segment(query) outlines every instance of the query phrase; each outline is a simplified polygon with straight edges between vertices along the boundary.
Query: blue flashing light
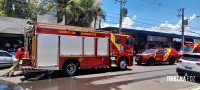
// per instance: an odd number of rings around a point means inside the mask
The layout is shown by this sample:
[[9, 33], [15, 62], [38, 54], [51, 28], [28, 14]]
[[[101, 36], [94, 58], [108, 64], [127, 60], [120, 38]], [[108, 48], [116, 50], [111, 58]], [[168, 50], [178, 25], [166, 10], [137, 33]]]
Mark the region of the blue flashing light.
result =
[[82, 32], [78, 31], [77, 30], [76, 35], [80, 35], [81, 33]]

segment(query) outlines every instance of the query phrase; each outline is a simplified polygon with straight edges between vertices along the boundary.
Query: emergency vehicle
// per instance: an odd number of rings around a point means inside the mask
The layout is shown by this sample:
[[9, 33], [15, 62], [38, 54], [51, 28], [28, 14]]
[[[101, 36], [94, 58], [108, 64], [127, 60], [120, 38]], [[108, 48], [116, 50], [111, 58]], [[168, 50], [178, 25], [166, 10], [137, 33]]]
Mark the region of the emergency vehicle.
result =
[[133, 66], [133, 40], [132, 36], [128, 35], [117, 34], [106, 32], [97, 32], [95, 29], [91, 28], [73, 26], [41, 23], [29, 22], [29, 25], [33, 26], [27, 30], [26, 35], [26, 51], [24, 57], [25, 57], [21, 65], [22, 70], [26, 72], [33, 72], [37, 70], [62, 70], [66, 76], [71, 76], [76, 75], [79, 69], [98, 68], [107, 68], [105, 67], [113, 68], [117, 68], [121, 70], [125, 70], [129, 66]]
[[149, 49], [140, 54], [137, 54], [135, 58], [135, 62], [136, 60], [137, 64], [142, 65], [140, 64], [145, 63], [150, 66], [154, 65], [156, 63], [160, 63], [169, 62], [170, 65], [174, 64], [177, 59], [178, 61], [178, 52], [173, 48], [151, 48], [153, 49]]
[[183, 54], [192, 53], [200, 53], [200, 44], [185, 44], [184, 47], [181, 48], [179, 52], [179, 56], [180, 58]]

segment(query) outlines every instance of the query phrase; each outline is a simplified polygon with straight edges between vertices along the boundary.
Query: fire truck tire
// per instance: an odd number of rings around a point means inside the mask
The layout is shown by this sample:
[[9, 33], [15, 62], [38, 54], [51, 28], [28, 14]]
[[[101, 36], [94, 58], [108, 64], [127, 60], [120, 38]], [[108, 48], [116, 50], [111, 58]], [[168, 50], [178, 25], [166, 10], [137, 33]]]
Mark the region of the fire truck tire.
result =
[[65, 76], [72, 76], [76, 75], [76, 74], [78, 71], [78, 63], [75, 61], [69, 61], [66, 63], [65, 64], [63, 68], [63, 72]]
[[174, 65], [175, 61], [175, 58], [173, 56], [169, 61], [169, 65]]
[[151, 58], [147, 61], [147, 65], [149, 66], [153, 66], [155, 61], [153, 60], [155, 59]]
[[128, 69], [127, 68], [127, 60], [124, 59], [126, 58], [122, 58], [119, 62], [118, 65], [118, 69], [123, 71], [124, 70]]

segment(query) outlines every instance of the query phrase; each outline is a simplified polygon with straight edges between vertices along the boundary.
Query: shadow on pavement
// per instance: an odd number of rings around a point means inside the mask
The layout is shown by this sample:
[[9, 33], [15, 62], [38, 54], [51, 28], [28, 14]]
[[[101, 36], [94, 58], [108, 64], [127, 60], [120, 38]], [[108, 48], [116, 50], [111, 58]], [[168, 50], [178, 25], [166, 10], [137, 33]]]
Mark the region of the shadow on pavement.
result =
[[[157, 63], [152, 66], [171, 66], [176, 65], [176, 63], [172, 65], [167, 64], [163, 63]], [[134, 64], [136, 66], [148, 66], [148, 65], [143, 63], [142, 65]]]
[[8, 66], [4, 67], [0, 67], [0, 70], [7, 69], [8, 69], [12, 66]]
[[[47, 74], [47, 72], [30, 73], [26, 73], [24, 74], [24, 78], [21, 78], [21, 81], [24, 82], [28, 81], [43, 80], [48, 79], [52, 78], [50, 79], [58, 78], [67, 77], [63, 75], [61, 71], [54, 71], [53, 73], [49, 74]], [[119, 70], [112, 68], [114, 69], [101, 68], [103, 69], [87, 69], [79, 70], [79, 73], [75, 76], [88, 75], [97, 74], [111, 72], [123, 72], [123, 71], [119, 71]], [[124, 71], [128, 71], [133, 70], [129, 68], [128, 68]], [[20, 73], [19, 75], [21, 75]]]
[[[39, 77], [38, 79], [36, 78], [30, 79], [33, 77], [29, 77], [21, 78], [21, 81], [24, 82], [30, 81], [41, 80], [51, 79], [62, 78], [66, 76], [63, 76], [61, 72], [55, 72], [50, 75], [50, 76], [46, 74], [44, 75], [39, 74], [43, 77]], [[111, 72], [123, 72], [123, 71], [119, 71], [115, 69], [87, 69], [83, 70], [80, 70], [79, 74], [77, 76], [85, 75], [89, 75], [102, 73]], [[94, 77], [95, 79], [102, 78], [113, 77], [127, 75], [135, 74], [144, 73], [153, 72], [167, 70], [172, 70], [175, 68], [172, 68], [170, 69], [153, 70], [148, 71], [134, 72], [129, 72], [118, 74], [108, 75], [104, 76]], [[133, 69], [129, 69], [129, 68], [126, 70], [125, 71], [129, 71]], [[33, 75], [32, 73], [31, 75]], [[68, 78], [67, 76], [66, 78]]]
[[120, 90], [122, 89], [118, 87], [122, 85], [127, 85], [131, 83], [139, 82], [149, 80], [160, 78], [173, 75], [175, 74], [167, 74], [165, 75], [159, 75], [151, 77], [147, 77], [136, 79], [123, 81], [115, 82], [105, 82], [99, 83], [98, 80], [111, 79], [112, 77], [104, 77], [86, 78], [78, 78], [70, 77], [62, 78], [51, 80], [43, 80], [35, 82], [22, 83], [18, 84], [23, 88], [36, 90], [40, 89], [41, 90], [50, 90], [48, 89], [55, 90], [53, 89], [58, 90]]

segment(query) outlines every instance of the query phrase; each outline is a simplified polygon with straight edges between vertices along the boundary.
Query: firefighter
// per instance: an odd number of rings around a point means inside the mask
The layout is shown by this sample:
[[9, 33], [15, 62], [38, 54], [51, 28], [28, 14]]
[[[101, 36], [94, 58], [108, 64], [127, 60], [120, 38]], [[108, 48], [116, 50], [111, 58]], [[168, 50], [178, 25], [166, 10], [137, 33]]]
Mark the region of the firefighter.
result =
[[14, 77], [14, 72], [16, 68], [18, 68], [20, 60], [21, 61], [24, 54], [24, 48], [22, 47], [20, 48], [18, 48], [16, 54], [15, 58], [13, 62], [13, 65], [5, 75], [8, 76], [12, 77], [13, 75]]

